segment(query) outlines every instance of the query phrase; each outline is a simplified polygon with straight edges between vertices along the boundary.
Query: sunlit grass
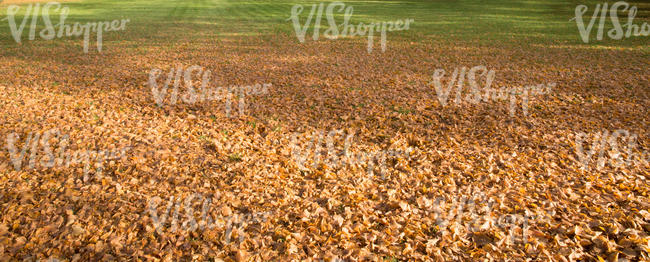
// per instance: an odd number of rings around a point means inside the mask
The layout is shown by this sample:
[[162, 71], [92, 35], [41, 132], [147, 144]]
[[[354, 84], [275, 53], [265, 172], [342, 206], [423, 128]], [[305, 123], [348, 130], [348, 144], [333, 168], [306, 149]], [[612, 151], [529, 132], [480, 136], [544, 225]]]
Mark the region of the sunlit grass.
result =
[[[350, 24], [367, 23], [411, 18], [415, 20], [408, 31], [389, 32], [389, 39], [413, 42], [437, 40], [450, 41], [480, 41], [486, 44], [500, 45], [505, 44], [534, 44], [550, 46], [601, 46], [633, 48], [647, 43], [647, 37], [634, 37], [618, 40], [593, 41], [586, 44], [581, 41], [575, 22], [568, 21], [573, 17], [575, 6], [584, 2], [569, 2], [557, 0], [543, 1], [458, 1], [446, 0], [434, 1], [413, 0], [409, 1], [342, 1], [355, 9]], [[321, 2], [292, 0], [280, 1], [263, 0], [257, 1], [215, 0], [128, 1], [124, 0], [84, 0], [80, 1], [63, 1], [63, 5], [71, 8], [66, 24], [93, 22], [127, 18], [131, 20], [125, 32], [105, 34], [105, 41], [137, 41], [145, 46], [151, 42], [173, 43], [179, 39], [195, 39], [203, 37], [235, 38], [246, 37], [261, 37], [280, 34], [295, 38], [295, 33], [290, 18], [292, 5], [301, 4], [305, 7], [300, 22], [305, 21], [312, 5]], [[8, 20], [0, 21], [0, 46], [8, 48], [18, 47], [11, 35]], [[29, 30], [29, 22], [21, 35], [25, 42], [46, 48], [53, 42], [79, 41], [79, 38], [65, 38], [48, 41], [37, 38], [31, 41], [25, 40]], [[648, 3], [630, 2], [640, 8], [634, 23], [640, 25], [648, 20]], [[22, 21], [27, 3], [23, 1], [21, 11], [15, 16], [18, 23]], [[0, 17], [6, 17], [8, 3], [3, 3], [0, 7]], [[343, 23], [343, 12], [336, 12], [335, 17], [339, 25]], [[321, 24], [321, 33], [329, 27], [324, 15]], [[44, 28], [43, 20], [38, 19], [37, 30]], [[53, 23], [57, 22], [58, 14], [51, 13]], [[587, 5], [592, 9], [598, 1], [591, 1]], [[313, 21], [307, 34], [311, 34], [314, 28]], [[608, 20], [607, 29], [612, 27]]]

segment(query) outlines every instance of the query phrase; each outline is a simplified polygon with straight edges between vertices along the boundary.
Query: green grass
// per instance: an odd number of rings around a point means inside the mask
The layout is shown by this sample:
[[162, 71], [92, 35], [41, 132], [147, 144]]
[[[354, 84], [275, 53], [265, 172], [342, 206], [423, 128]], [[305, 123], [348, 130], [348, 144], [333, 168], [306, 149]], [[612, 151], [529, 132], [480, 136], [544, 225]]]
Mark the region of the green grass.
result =
[[[466, 41], [484, 44], [503, 44], [522, 43], [599, 46], [614, 47], [632, 47], [647, 46], [647, 37], [633, 37], [628, 39], [595, 41], [585, 44], [581, 42], [575, 22], [570, 22], [576, 5], [585, 2], [556, 0], [542, 1], [494, 1], [444, 0], [437, 1], [425, 0], [404, 1], [342, 1], [354, 8], [351, 24], [412, 18], [416, 21], [408, 31], [389, 33], [389, 40], [402, 39], [409, 41]], [[66, 23], [102, 21], [127, 18], [131, 20], [125, 32], [110, 32], [105, 35], [106, 41], [127, 41], [132, 43], [131, 48], [141, 48], [158, 43], [181, 43], [210, 38], [217, 44], [224, 39], [245, 36], [262, 37], [279, 34], [295, 36], [291, 22], [287, 20], [291, 14], [291, 7], [295, 4], [304, 4], [303, 20], [315, 1], [297, 1], [293, 0], [279, 1], [263, 0], [257, 1], [219, 0], [161, 0], [141, 1], [119, 0], [85, 0], [80, 2], [63, 2], [71, 11]], [[12, 40], [7, 20], [0, 22], [0, 46], [4, 49], [19, 45]], [[640, 9], [634, 23], [639, 25], [649, 21], [650, 4], [630, 1]], [[23, 34], [23, 45], [28, 46], [37, 41], [56, 45], [62, 41], [81, 41], [77, 39], [64, 38], [53, 41], [38, 40], [26, 41], [28, 27]], [[0, 16], [5, 17], [8, 4], [4, 3], [0, 7]], [[588, 1], [589, 11], [600, 1]], [[342, 22], [343, 12], [337, 14], [338, 23]], [[323, 17], [322, 26], [327, 27], [327, 18]], [[343, 41], [339, 40], [327, 40], [322, 37], [320, 41]], [[41, 19], [38, 26], [44, 27]]]
[[229, 160], [232, 162], [238, 162], [242, 161], [242, 159], [240, 155], [236, 153], [229, 155]]

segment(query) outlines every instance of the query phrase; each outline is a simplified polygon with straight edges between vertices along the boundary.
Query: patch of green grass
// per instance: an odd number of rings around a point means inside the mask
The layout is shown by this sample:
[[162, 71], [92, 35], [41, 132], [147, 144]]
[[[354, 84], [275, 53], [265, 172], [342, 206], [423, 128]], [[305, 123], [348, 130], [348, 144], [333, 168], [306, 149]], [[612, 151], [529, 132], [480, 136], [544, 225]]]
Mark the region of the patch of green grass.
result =
[[242, 159], [240, 155], [236, 153], [232, 153], [234, 154], [229, 155], [229, 160], [232, 162], [238, 162], [242, 161]]
[[[586, 4], [592, 12], [599, 0], [578, 1], [554, 0], [531, 0], [523, 1], [501, 0], [488, 1], [470, 0], [419, 0], [397, 1], [341, 1], [354, 8], [349, 24], [415, 19], [409, 30], [388, 32], [388, 43], [395, 41], [449, 42], [464, 41], [479, 41], [480, 45], [491, 44], [530, 44], [572, 46], [581, 45], [638, 47], [647, 45], [647, 37], [633, 37], [620, 40], [606, 39], [585, 44], [581, 41], [575, 21], [570, 21], [578, 4]], [[171, 45], [186, 42], [204, 41], [209, 38], [215, 41], [246, 36], [264, 37], [282, 34], [295, 38], [295, 32], [290, 19], [292, 6], [300, 3], [304, 8], [300, 21], [304, 23], [312, 5], [321, 2], [292, 0], [283, 1], [263, 0], [248, 1], [230, 0], [136, 0], [84, 0], [61, 3], [70, 10], [65, 24], [131, 19], [124, 31], [104, 33], [105, 48], [111, 48], [110, 42], [132, 43], [132, 45], [121, 44], [120, 48], [131, 48], [135, 52], [148, 46], [163, 44]], [[48, 41], [39, 38], [28, 40], [29, 22], [22, 33], [22, 44], [17, 44], [12, 37], [8, 21], [0, 21], [0, 54], [9, 55], [27, 45], [42, 48], [56, 47], [60, 45], [78, 44], [83, 40], [79, 37], [65, 37]], [[634, 23], [640, 26], [644, 22], [649, 22], [650, 3], [637, 1], [627, 1], [639, 9]], [[322, 34], [328, 27], [327, 19], [322, 18], [319, 41], [346, 41], [345, 39], [327, 40]], [[24, 17], [28, 4], [22, 4], [15, 18], [19, 25]], [[344, 12], [335, 12], [334, 17], [338, 24], [342, 25]], [[0, 17], [6, 17], [8, 4], [0, 4]], [[307, 41], [311, 41], [314, 26], [313, 19], [306, 35]], [[58, 23], [59, 13], [51, 11], [50, 16], [53, 23]], [[44, 27], [44, 22], [39, 17], [36, 30], [40, 32]], [[606, 29], [612, 28], [611, 21], [607, 20]], [[188, 48], [196, 48], [190, 44]]]
[[400, 107], [395, 108], [395, 107], [392, 106], [389, 108], [393, 111], [397, 112], [401, 114], [408, 114], [412, 112], [412, 110]]
[[384, 257], [383, 260], [385, 262], [398, 262], [399, 260], [394, 257]]

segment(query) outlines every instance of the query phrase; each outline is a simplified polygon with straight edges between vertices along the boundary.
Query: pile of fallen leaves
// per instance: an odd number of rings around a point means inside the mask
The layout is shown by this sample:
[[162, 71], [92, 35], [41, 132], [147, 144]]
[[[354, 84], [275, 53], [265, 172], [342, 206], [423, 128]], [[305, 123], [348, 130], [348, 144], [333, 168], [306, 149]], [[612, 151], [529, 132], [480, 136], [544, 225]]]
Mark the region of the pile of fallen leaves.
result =
[[[648, 121], [650, 86], [647, 55], [638, 49], [614, 50], [545, 46], [498, 45], [391, 39], [388, 51], [367, 53], [363, 39], [299, 43], [291, 36], [278, 36], [263, 40], [253, 37], [232, 37], [218, 45], [195, 38], [193, 43], [162, 44], [134, 50], [125, 42], [107, 43], [105, 52], [90, 55], [60, 46], [50, 49], [29, 48], [31, 60], [14, 54], [0, 58], [2, 80], [0, 88], [0, 260], [35, 260], [50, 258], [74, 261], [105, 260], [234, 260], [242, 261], [309, 260], [523, 260], [586, 261], [648, 260], [650, 256], [650, 191]], [[229, 85], [273, 83], [266, 96], [248, 96], [246, 114], [227, 117], [222, 101], [157, 106], [147, 82], [150, 69], [180, 66], [198, 65], [212, 71], [214, 82]], [[497, 72], [494, 87], [557, 83], [553, 91], [532, 100], [528, 115], [509, 115], [508, 102], [498, 101], [441, 105], [431, 83], [434, 70], [484, 65]], [[28, 168], [33, 148], [27, 145], [21, 171], [15, 168], [5, 139], [15, 133], [19, 152], [28, 136], [54, 129], [69, 136], [69, 151], [129, 149], [117, 158], [105, 161], [100, 173], [95, 166], [86, 171], [83, 164], [45, 166], [44, 140], [37, 141], [33, 168]], [[291, 151], [307, 147], [314, 134], [333, 130], [354, 135], [349, 154], [392, 150], [410, 153], [386, 157], [386, 163], [368, 168], [371, 160], [342, 165], [309, 162], [300, 168]], [[639, 136], [629, 165], [596, 167], [596, 155], [586, 169], [577, 158], [574, 134], [623, 129]], [[181, 225], [187, 218], [186, 206], [192, 206], [198, 227], [192, 231]], [[55, 153], [59, 148], [61, 136], [52, 136], [48, 144]], [[184, 203], [191, 195], [212, 201]], [[524, 218], [527, 222], [504, 222], [503, 217]], [[176, 209], [179, 217], [175, 229], [171, 223]], [[203, 212], [215, 221], [206, 227]], [[170, 210], [166, 222], [160, 223], [168, 205]], [[28, 48], [18, 46], [12, 52], [19, 54]], [[152, 199], [160, 200], [152, 213]]]

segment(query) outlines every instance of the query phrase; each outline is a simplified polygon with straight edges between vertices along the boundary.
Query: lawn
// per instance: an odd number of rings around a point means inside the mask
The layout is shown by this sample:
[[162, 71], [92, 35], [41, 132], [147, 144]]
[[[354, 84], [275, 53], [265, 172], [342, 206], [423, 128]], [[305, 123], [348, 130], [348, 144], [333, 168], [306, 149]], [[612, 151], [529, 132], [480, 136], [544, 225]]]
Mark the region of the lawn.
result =
[[[376, 32], [372, 52], [367, 51], [368, 36], [324, 38], [327, 22], [324, 14], [319, 39], [312, 40], [314, 25], [308, 27], [304, 44], [299, 41], [290, 18], [293, 5], [305, 6], [299, 21], [304, 23], [314, 1], [160, 0], [67, 0], [60, 3], [69, 9], [66, 25], [129, 19], [122, 30], [104, 32], [101, 53], [92, 32], [87, 53], [81, 35], [44, 40], [37, 34], [46, 28], [42, 19], [26, 19], [20, 44], [14, 40], [8, 17], [12, 4], [20, 7], [13, 17], [19, 26], [33, 0], [6, 0], [0, 4], [0, 135], [0, 261], [57, 259], [69, 261], [122, 260], [207, 261], [370, 260], [374, 261], [481, 260], [590, 261], [641, 260], [650, 258], [650, 191], [648, 117], [650, 105], [650, 47], [647, 36], [596, 41], [597, 21], [588, 44], [583, 42], [573, 17], [577, 5], [587, 4], [589, 16], [600, 1], [480, 1], [476, 0], [342, 1], [355, 9], [349, 24], [414, 19], [408, 30], [388, 32], [385, 52], [380, 48], [380, 34]], [[474, 103], [466, 99], [457, 103], [454, 90], [443, 101], [437, 86], [448, 87], [452, 72], [479, 66], [495, 71], [491, 88], [504, 87], [518, 92], [528, 86], [551, 87], [528, 100], [486, 99]], [[650, 2], [630, 1], [638, 10], [633, 24], [650, 23]], [[181, 97], [175, 104], [157, 88], [178, 79]], [[200, 89], [197, 102], [185, 102], [189, 83]], [[35, 40], [28, 40], [32, 21], [36, 21]], [[61, 13], [51, 11], [50, 18], [56, 25]], [[339, 24], [344, 19], [343, 10], [333, 16]], [[49, 165], [50, 156], [65, 156]], [[446, 70], [442, 78], [434, 77], [440, 68]], [[604, 32], [614, 27], [608, 19]]]

